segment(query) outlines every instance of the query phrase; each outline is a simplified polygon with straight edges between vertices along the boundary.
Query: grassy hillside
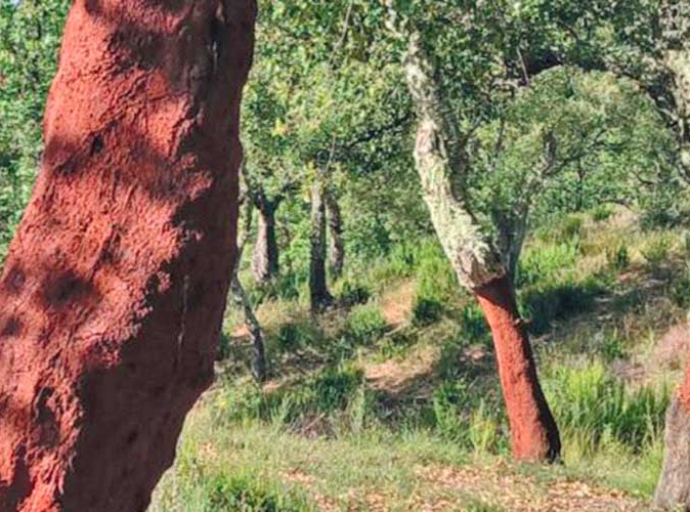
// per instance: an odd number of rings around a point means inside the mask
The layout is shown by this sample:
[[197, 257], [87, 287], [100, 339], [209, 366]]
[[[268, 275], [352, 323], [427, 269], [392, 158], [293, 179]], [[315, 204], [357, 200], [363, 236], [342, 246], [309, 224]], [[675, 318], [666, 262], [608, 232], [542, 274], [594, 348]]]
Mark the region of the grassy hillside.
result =
[[312, 318], [299, 287], [281, 282], [270, 294], [252, 289], [253, 297], [264, 296], [258, 312], [267, 333], [272, 380], [259, 389], [249, 375], [250, 351], [238, 311], [228, 311], [217, 383], [188, 419], [176, 463], [159, 488], [151, 511], [162, 512], [361, 510], [574, 511], [647, 510], [661, 464], [664, 413], [673, 387], [680, 379], [686, 339], [685, 318], [690, 299], [690, 235], [680, 230], [642, 230], [636, 217], [623, 211], [570, 217], [539, 231], [528, 243], [519, 274], [520, 303], [532, 333], [543, 383], [564, 437], [564, 462], [556, 467], [516, 466], [509, 462], [508, 433], [496, 374], [491, 340], [477, 306], [459, 291], [453, 274], [433, 240], [397, 251], [385, 261], [368, 262], [336, 284], [340, 305], [321, 318]]

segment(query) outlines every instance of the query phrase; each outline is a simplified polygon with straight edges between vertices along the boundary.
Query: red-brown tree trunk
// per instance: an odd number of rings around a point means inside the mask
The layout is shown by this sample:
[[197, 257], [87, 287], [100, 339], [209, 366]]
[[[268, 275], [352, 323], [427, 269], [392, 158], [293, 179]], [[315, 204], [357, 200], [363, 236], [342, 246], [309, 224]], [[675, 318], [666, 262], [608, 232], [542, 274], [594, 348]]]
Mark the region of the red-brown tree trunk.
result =
[[474, 291], [488, 322], [493, 336], [501, 383], [511, 430], [511, 442], [514, 458], [521, 461], [531, 461], [556, 460], [560, 455], [561, 444], [557, 427], [540, 385], [529, 339], [516, 305], [512, 283], [508, 277], [497, 279]]
[[237, 169], [242, 155], [237, 133], [241, 90], [251, 63], [255, 7], [253, 0], [76, 0], [67, 19], [59, 70], [51, 90], [45, 118], [45, 149], [41, 172], [30, 203], [10, 249], [0, 281], [0, 512], [141, 512], [147, 508], [153, 488], [174, 457], [176, 443], [185, 415], [210, 382], [235, 252], [237, 207]]
[[665, 457], [663, 467], [655, 494], [654, 505], [660, 510], [690, 511], [690, 363], [686, 371], [685, 382], [676, 394], [666, 416], [665, 447]]

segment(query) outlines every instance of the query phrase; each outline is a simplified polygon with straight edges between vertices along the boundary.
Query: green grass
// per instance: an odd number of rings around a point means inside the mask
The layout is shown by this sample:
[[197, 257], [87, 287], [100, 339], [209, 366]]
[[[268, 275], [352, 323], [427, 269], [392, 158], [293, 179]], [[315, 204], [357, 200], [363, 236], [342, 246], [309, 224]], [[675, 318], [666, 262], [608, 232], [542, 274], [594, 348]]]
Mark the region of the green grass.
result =
[[[424, 468], [471, 468], [491, 475], [504, 473], [530, 484], [527, 493], [542, 493], [555, 482], [582, 480], [592, 485], [620, 489], [645, 501], [651, 497], [661, 464], [664, 415], [679, 368], [667, 368], [638, 380], [619, 374], [621, 365], [643, 366], [653, 356], [657, 341], [668, 327], [683, 320], [690, 300], [688, 252], [680, 232], [642, 230], [633, 225], [617, 226], [615, 217], [602, 210], [590, 225], [580, 217], [569, 218], [537, 234], [527, 247], [519, 271], [519, 303], [534, 339], [543, 386], [558, 422], [564, 446], [562, 467], [513, 466], [510, 462], [509, 434], [496, 373], [490, 334], [477, 304], [461, 290], [438, 245], [431, 241], [393, 251], [392, 256], [334, 285], [342, 307], [318, 319], [310, 316], [303, 300], [282, 292], [263, 302], [258, 312], [264, 323], [275, 378], [264, 390], [253, 385], [244, 365], [232, 363], [238, 352], [232, 340], [233, 314], [228, 317], [223, 375], [188, 420], [176, 462], [157, 492], [152, 511], [256, 511], [369, 510], [384, 502], [387, 510], [418, 511], [422, 503], [447, 504], [446, 510], [507, 511], [499, 484], [476, 496], [470, 488], [425, 481]], [[384, 293], [413, 278], [408, 322], [394, 329], [385, 322]], [[368, 377], [372, 368], [378, 368], [376, 380]]]

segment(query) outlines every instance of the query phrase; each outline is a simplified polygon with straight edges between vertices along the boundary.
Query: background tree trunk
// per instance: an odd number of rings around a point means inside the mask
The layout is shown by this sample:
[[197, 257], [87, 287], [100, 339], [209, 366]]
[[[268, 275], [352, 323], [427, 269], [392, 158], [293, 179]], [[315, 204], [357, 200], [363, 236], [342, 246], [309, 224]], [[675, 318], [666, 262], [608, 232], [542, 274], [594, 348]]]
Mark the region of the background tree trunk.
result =
[[279, 249], [277, 241], [276, 226], [276, 212], [279, 205], [279, 201], [270, 201], [265, 198], [254, 202], [259, 213], [257, 238], [254, 248], [252, 258], [252, 269], [256, 282], [263, 284], [268, 283], [279, 275]]
[[654, 504], [661, 510], [679, 510], [686, 511], [690, 510], [690, 366], [688, 366], [685, 382], [681, 389], [677, 392], [667, 413], [666, 420], [665, 445], [665, 460], [655, 495]]
[[519, 264], [527, 232], [527, 227], [529, 207], [525, 205], [513, 212], [507, 212], [496, 210], [492, 212], [492, 221], [497, 230], [497, 238], [496, 243], [509, 279], [511, 283], [516, 283]]
[[10, 249], [0, 281], [0, 510], [30, 512], [117, 512], [146, 510], [158, 478], [173, 462], [176, 442], [187, 412], [213, 379], [213, 367], [235, 254], [237, 207], [237, 172], [241, 158], [238, 117], [242, 87], [251, 63], [255, 6], [252, 0], [183, 0], [176, 2], [76, 0], [67, 19], [58, 72], [50, 93], [45, 118], [45, 149], [41, 171], [30, 203]]
[[235, 271], [231, 283], [231, 292], [236, 304], [241, 307], [244, 315], [246, 325], [249, 331], [253, 349], [252, 366], [252, 373], [255, 379], [259, 383], [264, 383], [267, 377], [267, 365], [264, 340], [263, 330], [244, 288], [241, 283], [237, 271]]
[[560, 455], [561, 444], [557, 427], [538, 380], [537, 371], [529, 339], [516, 305], [513, 286], [508, 276], [495, 280], [475, 290], [475, 294], [488, 322], [493, 336], [502, 388], [509, 418], [513, 454], [516, 459], [529, 461], [556, 460]]
[[423, 196], [429, 210], [433, 226], [461, 284], [476, 294], [491, 328], [497, 353], [503, 393], [510, 422], [513, 453], [516, 460], [537, 461], [553, 461], [559, 457], [561, 445], [557, 428], [540, 386], [526, 331], [523, 327], [516, 307], [511, 283], [501, 257], [484, 235], [481, 227], [467, 205], [465, 187], [468, 162], [465, 143], [467, 139], [448, 115], [450, 110], [444, 102], [432, 65], [426, 54], [421, 36], [411, 20], [397, 12], [394, 0], [388, 0], [392, 28], [409, 42], [405, 60], [405, 69], [408, 88], [417, 113], [419, 123], [415, 147], [415, 162], [422, 186]]
[[230, 288], [234, 301], [238, 307], [242, 309], [246, 325], [249, 331], [253, 348], [252, 367], [252, 372], [255, 379], [258, 383], [263, 383], [267, 377], [267, 365], [263, 330], [240, 279], [239, 274], [242, 258], [248, 240], [251, 233], [252, 221], [252, 202], [246, 201], [244, 208], [245, 209], [243, 232], [238, 238], [238, 245], [236, 263], [233, 269], [233, 273]]
[[331, 192], [326, 192], [326, 199], [327, 218], [329, 237], [329, 258], [334, 277], [341, 277], [344, 266], [345, 252], [343, 237], [343, 230], [341, 210], [336, 196]]
[[320, 312], [331, 304], [333, 299], [328, 290], [326, 268], [327, 249], [326, 244], [326, 220], [325, 187], [321, 180], [317, 179], [311, 188], [311, 215], [310, 248], [310, 267], [309, 284], [311, 309], [314, 314]]

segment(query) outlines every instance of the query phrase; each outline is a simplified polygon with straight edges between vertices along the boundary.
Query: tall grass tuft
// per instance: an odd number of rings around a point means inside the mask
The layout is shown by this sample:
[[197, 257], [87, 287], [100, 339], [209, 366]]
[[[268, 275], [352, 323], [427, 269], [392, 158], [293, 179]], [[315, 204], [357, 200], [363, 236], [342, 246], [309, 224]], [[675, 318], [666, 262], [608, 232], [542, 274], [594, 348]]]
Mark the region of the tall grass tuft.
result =
[[598, 361], [587, 365], [575, 368], [560, 366], [544, 379], [544, 387], [550, 404], [561, 428], [576, 433], [580, 432], [586, 435], [589, 443], [588, 449], [593, 451], [607, 441], [616, 441], [638, 452], [659, 436], [663, 429], [665, 413], [669, 404], [669, 390], [656, 391], [648, 386], [629, 390], [626, 384], [608, 375], [603, 364]]

